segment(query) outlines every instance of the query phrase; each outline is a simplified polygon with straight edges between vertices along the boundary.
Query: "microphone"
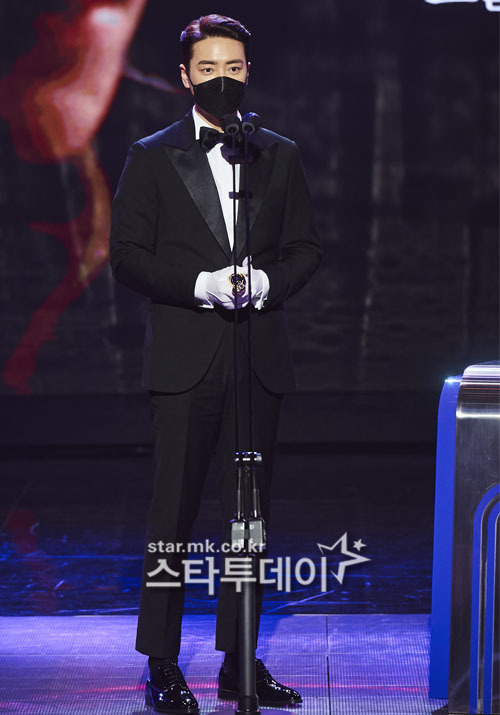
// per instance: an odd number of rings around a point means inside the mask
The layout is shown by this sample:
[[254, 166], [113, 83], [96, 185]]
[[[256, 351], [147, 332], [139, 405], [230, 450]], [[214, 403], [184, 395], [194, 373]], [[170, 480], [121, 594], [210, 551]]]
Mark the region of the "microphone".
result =
[[262, 123], [260, 116], [251, 112], [245, 115], [241, 121], [236, 115], [224, 115], [221, 119], [221, 126], [226, 135], [232, 137], [233, 143], [233, 148], [239, 147], [239, 152], [229, 156], [228, 161], [233, 164], [251, 163], [254, 159], [254, 153], [249, 151], [248, 138], [256, 132], [260, 127]]
[[254, 134], [262, 125], [262, 120], [260, 116], [252, 112], [248, 112], [241, 120], [235, 115], [224, 115], [221, 120], [221, 126], [225, 133], [238, 139], [241, 134], [248, 137]]
[[262, 124], [262, 120], [260, 116], [252, 112], [248, 112], [243, 118], [241, 124], [241, 128], [244, 135], [250, 136], [256, 132], [260, 128]]
[[224, 132], [228, 135], [232, 137], [236, 138], [240, 132], [241, 128], [241, 122], [239, 118], [235, 115], [224, 115], [221, 119], [221, 126]]

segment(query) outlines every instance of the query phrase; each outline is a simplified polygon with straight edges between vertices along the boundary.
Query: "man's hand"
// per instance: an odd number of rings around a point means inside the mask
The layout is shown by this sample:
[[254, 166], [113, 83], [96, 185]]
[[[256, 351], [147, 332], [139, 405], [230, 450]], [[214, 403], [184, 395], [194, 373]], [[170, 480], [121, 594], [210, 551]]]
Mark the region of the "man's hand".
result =
[[[252, 267], [251, 272], [252, 305], [260, 310], [263, 306], [269, 291], [269, 280], [266, 273], [260, 269], [256, 269]], [[245, 257], [242, 264], [243, 270], [248, 271], [248, 263], [249, 265], [248, 257]], [[250, 264], [252, 264], [252, 259], [250, 256]]]
[[[230, 277], [234, 274], [234, 266], [227, 267], [210, 273], [206, 276], [205, 290], [208, 298], [212, 303], [216, 303], [229, 310], [234, 310], [235, 306], [233, 291], [233, 284]], [[248, 273], [246, 267], [237, 266], [237, 273], [243, 274], [245, 278], [245, 290], [237, 295], [237, 308], [242, 308], [248, 306]]]

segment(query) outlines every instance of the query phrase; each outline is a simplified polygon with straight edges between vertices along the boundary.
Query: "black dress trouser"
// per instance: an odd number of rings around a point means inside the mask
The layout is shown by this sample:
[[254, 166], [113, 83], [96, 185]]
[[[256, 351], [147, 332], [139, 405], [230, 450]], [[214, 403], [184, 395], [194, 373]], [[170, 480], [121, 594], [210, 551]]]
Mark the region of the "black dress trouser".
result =
[[[166, 558], [170, 568], [182, 574], [181, 560], [188, 554], [149, 553], [147, 543], [161, 541], [169, 543], [190, 541], [192, 528], [198, 513], [203, 486], [211, 457], [215, 450], [218, 470], [217, 488], [224, 521], [221, 531], [227, 542], [227, 525], [235, 510], [236, 475], [234, 462], [235, 444], [233, 346], [233, 325], [228, 321], [219, 347], [206, 374], [196, 386], [185, 392], [177, 394], [150, 392], [153, 424], [155, 480], [153, 497], [149, 513], [143, 569], [136, 646], [138, 651], [153, 657], [169, 657], [179, 654], [181, 639], [181, 625], [185, 592], [185, 587], [146, 587], [146, 580], [169, 580], [166, 571], [151, 579], [146, 574], [158, 568], [158, 558]], [[271, 477], [282, 395], [268, 392], [255, 376], [253, 380], [254, 448], [262, 453], [263, 465], [256, 470], [263, 516], [268, 527]], [[238, 648], [237, 596], [234, 583], [224, 582], [219, 585], [215, 649], [235, 653]], [[240, 450], [248, 450], [248, 370], [244, 353], [240, 350], [239, 386], [240, 412], [239, 419]], [[262, 602], [262, 586], [256, 583], [256, 600], [257, 634]]]

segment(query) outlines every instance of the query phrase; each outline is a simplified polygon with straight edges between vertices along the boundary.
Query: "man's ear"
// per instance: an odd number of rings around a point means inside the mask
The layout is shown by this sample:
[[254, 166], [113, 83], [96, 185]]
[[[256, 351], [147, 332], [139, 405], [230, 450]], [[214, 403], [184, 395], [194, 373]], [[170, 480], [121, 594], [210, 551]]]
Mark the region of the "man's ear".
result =
[[192, 86], [191, 82], [189, 78], [188, 72], [184, 64], [180, 64], [179, 67], [181, 76], [181, 80], [184, 87], [192, 92]]
[[245, 84], [248, 84], [248, 80], [250, 72], [251, 63], [249, 60], [247, 63], [247, 74]]

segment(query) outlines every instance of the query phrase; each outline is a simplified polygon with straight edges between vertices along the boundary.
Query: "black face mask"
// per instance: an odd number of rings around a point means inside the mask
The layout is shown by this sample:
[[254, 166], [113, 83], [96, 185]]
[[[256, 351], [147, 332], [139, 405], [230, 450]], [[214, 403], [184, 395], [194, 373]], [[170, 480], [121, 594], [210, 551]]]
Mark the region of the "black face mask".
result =
[[209, 114], [219, 119], [225, 115], [232, 114], [237, 110], [243, 98], [246, 85], [245, 83], [226, 76], [221, 76], [193, 86], [195, 102], [205, 111]]

